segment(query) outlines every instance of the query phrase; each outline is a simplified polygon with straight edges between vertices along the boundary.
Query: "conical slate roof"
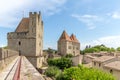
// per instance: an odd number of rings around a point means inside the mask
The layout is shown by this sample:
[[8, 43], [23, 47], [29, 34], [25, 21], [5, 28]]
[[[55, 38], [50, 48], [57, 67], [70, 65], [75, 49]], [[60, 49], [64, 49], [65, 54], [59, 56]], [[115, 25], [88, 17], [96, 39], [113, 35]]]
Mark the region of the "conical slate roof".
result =
[[15, 32], [27, 32], [29, 27], [29, 18], [23, 18], [16, 29]]
[[64, 30], [59, 40], [59, 41], [64, 40], [71, 41], [71, 40], [69, 36], [66, 32], [65, 30]]

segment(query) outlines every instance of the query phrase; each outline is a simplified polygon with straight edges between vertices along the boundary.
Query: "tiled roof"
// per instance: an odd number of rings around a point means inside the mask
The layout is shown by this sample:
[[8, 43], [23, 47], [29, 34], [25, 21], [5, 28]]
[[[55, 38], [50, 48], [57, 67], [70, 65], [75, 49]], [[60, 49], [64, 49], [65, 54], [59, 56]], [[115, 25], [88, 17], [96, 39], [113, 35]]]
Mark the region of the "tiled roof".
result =
[[16, 29], [15, 32], [27, 32], [29, 27], [29, 18], [23, 18]]
[[104, 62], [109, 60], [115, 58], [114, 56], [101, 56], [103, 57], [96, 58], [92, 61], [99, 62]]
[[74, 42], [78, 42], [79, 44], [79, 42], [73, 33], [70, 37], [70, 39]]
[[75, 35], [72, 34], [69, 38], [69, 36], [66, 32], [65, 30], [64, 30], [59, 40], [59, 41], [64, 40], [74, 42], [80, 43], [79, 42], [75, 36]]
[[115, 61], [104, 65], [104, 67], [112, 69], [119, 70], [120, 72], [120, 61]]
[[67, 31], [63, 31], [63, 32], [59, 40], [59, 41], [64, 40], [71, 41], [70, 37], [69, 36], [66, 32]]

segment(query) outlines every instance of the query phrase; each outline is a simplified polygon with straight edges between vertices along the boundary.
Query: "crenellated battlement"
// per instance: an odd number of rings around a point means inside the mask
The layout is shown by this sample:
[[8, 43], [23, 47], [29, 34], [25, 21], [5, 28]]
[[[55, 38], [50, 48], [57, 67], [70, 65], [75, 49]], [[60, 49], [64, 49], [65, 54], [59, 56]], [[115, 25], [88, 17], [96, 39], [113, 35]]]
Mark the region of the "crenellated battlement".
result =
[[7, 34], [7, 38], [10, 39], [18, 39], [21, 38], [19, 39], [27, 38], [27, 32], [21, 32], [17, 33], [15, 32], [11, 32]]

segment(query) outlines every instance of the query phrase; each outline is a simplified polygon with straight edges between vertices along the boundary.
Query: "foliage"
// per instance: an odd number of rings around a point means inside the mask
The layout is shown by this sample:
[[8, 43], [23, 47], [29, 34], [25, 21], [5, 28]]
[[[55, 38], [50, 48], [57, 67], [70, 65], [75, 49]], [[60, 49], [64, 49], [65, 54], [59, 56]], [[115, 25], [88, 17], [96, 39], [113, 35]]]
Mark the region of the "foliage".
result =
[[110, 48], [108, 52], [115, 52], [115, 49], [114, 48]]
[[103, 72], [99, 70], [95, 69], [91, 69], [81, 66], [77, 67], [72, 67], [64, 70], [64, 72], [57, 77], [56, 80], [115, 80], [115, 79], [111, 74]]
[[48, 67], [49, 68], [45, 71], [45, 75], [49, 77], [56, 77], [60, 72], [60, 71], [57, 67], [53, 66], [52, 66]]
[[71, 60], [68, 58], [60, 58], [58, 59], [48, 59], [48, 61], [47, 61], [49, 66], [55, 66], [61, 69], [63, 69], [68, 68], [72, 66], [72, 60]]
[[58, 51], [50, 48], [46, 49], [48, 50], [43, 50], [49, 53], [47, 54], [56, 54], [57, 52]]
[[64, 57], [69, 58], [73, 57], [73, 55], [72, 54], [68, 54]]
[[120, 47], [119, 48], [118, 46], [117, 51], [120, 51]]
[[82, 50], [80, 50], [80, 54], [84, 55], [86, 53]]
[[88, 46], [81, 52], [85, 54], [86, 53], [90, 53], [103, 51], [111, 52], [115, 52], [115, 49], [113, 48], [109, 48], [102, 44], [101, 45], [97, 45], [93, 47], [88, 47]]

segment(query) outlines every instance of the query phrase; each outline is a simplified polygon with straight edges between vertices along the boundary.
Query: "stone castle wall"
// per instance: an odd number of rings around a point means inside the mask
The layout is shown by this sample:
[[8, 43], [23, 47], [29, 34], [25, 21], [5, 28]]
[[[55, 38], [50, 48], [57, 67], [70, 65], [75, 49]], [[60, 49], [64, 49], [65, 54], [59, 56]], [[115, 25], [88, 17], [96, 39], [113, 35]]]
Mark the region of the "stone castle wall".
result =
[[28, 31], [25, 32], [12, 32], [8, 33], [8, 48], [14, 50], [18, 51], [21, 54], [19, 55], [23, 55], [27, 57], [34, 66], [39, 68], [38, 64], [42, 63], [39, 61], [41, 56], [43, 55], [43, 22], [41, 18], [41, 14], [39, 12], [39, 14], [35, 12], [34, 13], [30, 12], [29, 15], [30, 16], [26, 19], [28, 19], [28, 23], [25, 23], [24, 22], [25, 21], [21, 21], [20, 23], [22, 23], [23, 22], [25, 24], [22, 24], [21, 26], [18, 26], [20, 30], [20, 27], [21, 27], [21, 30], [19, 31], [23, 30], [24, 31], [23, 28], [24, 27], [22, 25], [27, 25], [28, 26], [24, 26], [28, 28]]
[[27, 34], [28, 36], [27, 32], [21, 32], [17, 33], [15, 32], [11, 32], [7, 34], [7, 38], [10, 39], [16, 39], [21, 38], [19, 39], [27, 38]]
[[76, 56], [80, 54], [80, 43], [73, 42], [69, 41], [59, 41], [58, 44], [58, 53], [62, 55], [73, 54], [71, 55]]
[[82, 64], [83, 55], [78, 55], [71, 58], [71, 59], [73, 63], [74, 66], [79, 66], [77, 65]]
[[65, 41], [59, 41], [58, 44], [58, 54], [62, 55], [66, 55], [67, 51], [66, 52], [67, 48], [67, 42]]
[[1, 70], [8, 65], [11, 61], [15, 59], [19, 54], [17, 51], [6, 49], [0, 48], [0, 70]]

